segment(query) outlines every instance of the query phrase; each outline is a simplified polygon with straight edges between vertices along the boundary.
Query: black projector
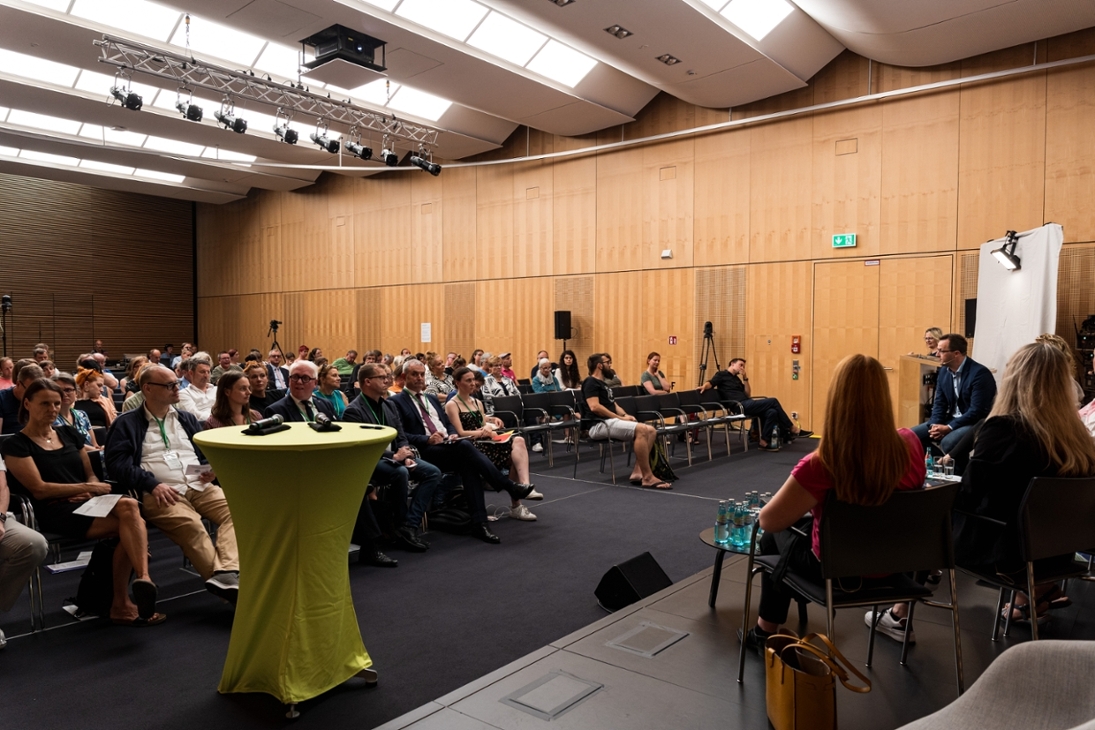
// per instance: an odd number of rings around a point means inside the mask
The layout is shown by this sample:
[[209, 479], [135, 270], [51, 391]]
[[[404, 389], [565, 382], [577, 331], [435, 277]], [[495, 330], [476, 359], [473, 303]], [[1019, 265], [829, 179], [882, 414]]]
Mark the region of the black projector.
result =
[[[384, 53], [385, 42], [337, 24], [301, 40], [302, 45], [313, 47], [315, 59], [304, 64], [307, 69], [314, 69], [336, 59], [354, 64], [378, 73], [386, 72]], [[379, 48], [380, 54], [379, 63], [376, 55]]]

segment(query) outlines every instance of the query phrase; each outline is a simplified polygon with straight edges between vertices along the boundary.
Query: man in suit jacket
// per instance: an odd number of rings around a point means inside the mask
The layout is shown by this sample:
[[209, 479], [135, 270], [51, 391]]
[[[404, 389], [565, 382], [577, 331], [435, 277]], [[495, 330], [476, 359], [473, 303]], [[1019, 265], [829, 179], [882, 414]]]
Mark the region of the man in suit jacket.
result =
[[426, 381], [426, 368], [421, 362], [412, 359], [403, 362], [405, 381], [404, 389], [391, 399], [400, 414], [409, 443], [418, 449], [423, 458], [445, 471], [460, 474], [467, 495], [474, 527], [472, 535], [488, 543], [497, 544], [501, 540], [488, 529], [482, 485], [484, 480], [497, 491], [506, 490], [515, 501], [524, 498], [532, 491], [531, 486], [521, 487], [505, 476], [468, 440], [454, 440], [456, 432], [447, 418], [443, 408], [435, 396], [424, 393]]
[[[397, 527], [396, 540], [405, 549], [420, 552], [429, 547], [418, 534], [418, 526], [442, 483], [443, 474], [437, 467], [422, 459], [414, 459], [396, 407], [386, 399], [388, 385], [391, 381], [390, 371], [384, 364], [363, 364], [359, 371], [360, 395], [347, 406], [342, 420], [349, 422], [377, 424], [396, 429], [396, 436], [384, 452], [371, 477], [371, 482], [377, 486], [388, 485], [386, 501], [390, 506]], [[412, 475], [418, 483], [411, 504], [408, 509], [409, 481]]]
[[285, 422], [315, 422], [316, 413], [323, 413], [333, 421], [335, 417], [333, 406], [323, 399], [314, 399], [313, 395], [317, 380], [318, 371], [314, 363], [302, 359], [293, 363], [289, 371], [289, 392], [280, 400], [267, 407], [263, 416], [268, 418], [276, 414], [282, 416]]
[[938, 442], [943, 452], [949, 454], [965, 432], [987, 417], [991, 410], [996, 393], [996, 382], [989, 370], [966, 355], [968, 344], [965, 338], [957, 334], [946, 334], [939, 340], [938, 349], [941, 365], [936, 386], [933, 410], [930, 421], [912, 428], [927, 449], [933, 442]]
[[284, 391], [288, 389], [288, 382], [289, 372], [282, 364], [282, 354], [278, 349], [274, 349], [269, 352], [266, 366], [268, 374], [269, 388]]

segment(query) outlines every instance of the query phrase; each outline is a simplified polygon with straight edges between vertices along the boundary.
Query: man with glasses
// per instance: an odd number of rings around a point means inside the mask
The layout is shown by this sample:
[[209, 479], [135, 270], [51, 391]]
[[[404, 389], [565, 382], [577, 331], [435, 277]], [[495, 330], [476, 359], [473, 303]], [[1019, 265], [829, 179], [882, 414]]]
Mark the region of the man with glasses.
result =
[[761, 449], [768, 451], [779, 451], [780, 447], [772, 443], [773, 432], [779, 427], [783, 442], [798, 438], [806, 438], [812, 435], [811, 431], [801, 429], [791, 420], [777, 398], [753, 398], [746, 369], [746, 359], [733, 357], [725, 370], [718, 371], [699, 388], [701, 393], [711, 389], [717, 390], [719, 402], [726, 403], [731, 401], [740, 403], [744, 415], [760, 422], [758, 441]]
[[[193, 436], [203, 429], [193, 414], [174, 408], [180, 399], [179, 383], [173, 371], [159, 364], [142, 369], [138, 380], [144, 400], [143, 407], [122, 414], [116, 418], [108, 434], [105, 452], [108, 471], [124, 489], [141, 492], [146, 519], [182, 548], [184, 554], [205, 581], [206, 590], [235, 604], [239, 583], [239, 561], [233, 523], [223, 491], [213, 483], [214, 475], [200, 451], [193, 443]], [[218, 525], [215, 546], [202, 522], [203, 517]]]
[[333, 406], [324, 399], [314, 399], [313, 395], [317, 382], [318, 370], [313, 362], [301, 359], [294, 362], [289, 368], [289, 391], [282, 399], [265, 408], [264, 417], [268, 418], [276, 414], [282, 416], [285, 422], [315, 422], [317, 413], [322, 413], [333, 421], [335, 417]]
[[966, 356], [968, 344], [963, 336], [956, 334], [944, 334], [939, 341], [937, 351], [941, 365], [936, 386], [932, 415], [929, 421], [911, 428], [926, 448], [930, 448], [935, 441], [944, 454], [950, 454], [965, 432], [987, 417], [992, 408], [997, 389], [995, 379], [987, 368]]
[[208, 353], [200, 352], [190, 358], [189, 386], [181, 390], [179, 397], [176, 401], [179, 408], [190, 413], [196, 417], [199, 423], [203, 423], [208, 419], [215, 400], [216, 388], [210, 384], [212, 366], [212, 362]]
[[286, 367], [283, 366], [283, 356], [279, 349], [271, 349], [268, 355], [267, 366], [269, 385], [272, 389], [283, 391], [288, 391], [288, 381], [289, 373]]

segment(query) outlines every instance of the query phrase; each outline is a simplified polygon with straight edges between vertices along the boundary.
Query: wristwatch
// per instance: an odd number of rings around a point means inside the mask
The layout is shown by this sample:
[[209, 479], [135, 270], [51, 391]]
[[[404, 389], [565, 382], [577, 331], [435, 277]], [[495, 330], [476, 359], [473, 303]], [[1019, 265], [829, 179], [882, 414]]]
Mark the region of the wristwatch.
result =
[[7, 517], [7, 513], [3, 512], [0, 512], [0, 523], [4, 523], [6, 524]]

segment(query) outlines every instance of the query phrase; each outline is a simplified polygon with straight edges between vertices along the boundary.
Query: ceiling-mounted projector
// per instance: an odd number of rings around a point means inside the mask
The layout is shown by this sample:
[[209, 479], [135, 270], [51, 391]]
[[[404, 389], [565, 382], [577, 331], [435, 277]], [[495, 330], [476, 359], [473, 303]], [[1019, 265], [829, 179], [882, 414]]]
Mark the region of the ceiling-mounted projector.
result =
[[[321, 67], [334, 61], [339, 61], [360, 67], [381, 75], [386, 71], [385, 62], [385, 42], [362, 33], [337, 24], [300, 40], [305, 49], [305, 57], [314, 56], [313, 60], [306, 61], [303, 66], [311, 71], [315, 71]], [[361, 84], [354, 84], [351, 88]]]

